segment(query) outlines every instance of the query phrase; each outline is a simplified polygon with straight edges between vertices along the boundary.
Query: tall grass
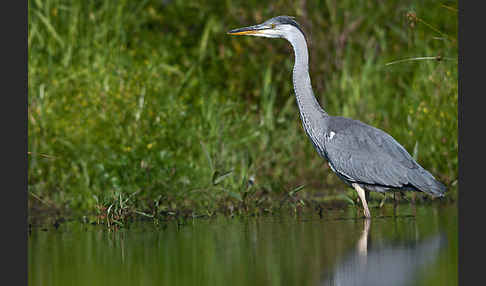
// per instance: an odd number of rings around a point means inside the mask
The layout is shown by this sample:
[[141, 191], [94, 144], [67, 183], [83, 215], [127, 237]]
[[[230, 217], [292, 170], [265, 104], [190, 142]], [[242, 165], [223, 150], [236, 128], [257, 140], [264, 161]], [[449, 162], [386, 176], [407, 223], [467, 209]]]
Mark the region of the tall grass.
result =
[[[276, 194], [288, 192], [305, 184], [305, 193], [322, 192], [328, 195], [345, 188], [313, 149], [301, 127], [290, 80], [293, 61], [289, 46], [286, 41], [226, 36], [226, 31], [236, 27], [255, 24], [277, 15], [294, 15], [303, 25], [310, 39], [310, 71], [316, 96], [330, 114], [352, 117], [385, 130], [405, 146], [421, 164], [446, 183], [455, 182], [457, 175], [457, 22], [456, 2], [418, 1], [386, 1], [374, 3], [347, 1], [274, 1], [270, 4], [253, 1], [94, 1], [30, 0], [28, 11], [28, 185], [32, 204], [42, 198], [43, 203], [91, 212], [101, 205], [107, 206], [122, 195], [128, 197], [136, 192], [136, 204], [142, 208], [155, 205], [163, 209], [191, 208], [212, 212], [223, 203], [239, 203], [254, 192]], [[408, 61], [392, 64], [396, 60], [438, 55], [442, 60]]]

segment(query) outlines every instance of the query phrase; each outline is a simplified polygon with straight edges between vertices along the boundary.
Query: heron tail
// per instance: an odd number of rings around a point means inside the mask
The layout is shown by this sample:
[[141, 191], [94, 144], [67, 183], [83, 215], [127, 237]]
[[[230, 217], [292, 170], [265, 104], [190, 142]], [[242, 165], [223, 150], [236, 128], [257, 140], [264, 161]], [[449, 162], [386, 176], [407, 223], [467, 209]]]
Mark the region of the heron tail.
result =
[[434, 178], [432, 174], [431, 174], [426, 170], [422, 168], [418, 168], [410, 171], [408, 175], [411, 184], [413, 185], [421, 191], [436, 197], [443, 197], [447, 189], [445, 185]]

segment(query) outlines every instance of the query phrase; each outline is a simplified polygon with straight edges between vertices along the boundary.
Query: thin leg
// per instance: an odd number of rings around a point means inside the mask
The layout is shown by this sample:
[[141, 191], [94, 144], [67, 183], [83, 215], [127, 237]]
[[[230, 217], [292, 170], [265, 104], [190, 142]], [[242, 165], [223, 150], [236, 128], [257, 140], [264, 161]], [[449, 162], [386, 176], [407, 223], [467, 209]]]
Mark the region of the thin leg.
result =
[[383, 193], [383, 198], [381, 202], [380, 203], [379, 207], [382, 208], [383, 207], [386, 200], [386, 193]]
[[363, 188], [361, 188], [358, 184], [354, 183], [352, 185], [357, 192], [359, 197], [360, 197], [364, 210], [364, 213], [365, 217], [369, 218], [371, 217], [366, 200], [365, 196], [365, 192]]

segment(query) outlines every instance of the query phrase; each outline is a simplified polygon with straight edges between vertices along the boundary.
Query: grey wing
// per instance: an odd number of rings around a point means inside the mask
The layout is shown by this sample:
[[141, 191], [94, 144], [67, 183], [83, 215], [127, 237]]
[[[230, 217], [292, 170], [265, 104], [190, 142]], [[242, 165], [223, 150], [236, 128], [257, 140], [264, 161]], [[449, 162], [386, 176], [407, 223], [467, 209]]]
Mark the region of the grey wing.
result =
[[329, 133], [333, 135], [326, 137], [325, 144], [326, 154], [333, 169], [342, 176], [353, 182], [357, 182], [372, 185], [378, 185], [399, 188], [406, 186], [409, 182], [408, 173], [413, 169], [421, 168], [413, 159], [407, 151], [391, 136], [381, 130], [354, 120], [348, 120], [344, 118], [337, 118], [338, 122], [330, 125]]

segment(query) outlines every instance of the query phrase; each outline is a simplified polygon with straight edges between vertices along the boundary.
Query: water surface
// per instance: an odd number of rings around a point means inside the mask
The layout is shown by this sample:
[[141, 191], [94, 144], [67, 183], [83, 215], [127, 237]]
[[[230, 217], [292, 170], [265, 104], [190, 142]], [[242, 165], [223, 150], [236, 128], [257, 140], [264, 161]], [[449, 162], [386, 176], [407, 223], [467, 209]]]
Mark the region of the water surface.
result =
[[28, 240], [28, 273], [29, 285], [255, 285], [457, 285], [458, 244], [457, 239], [457, 205], [436, 205], [415, 206], [399, 205], [397, 209], [392, 206], [371, 210], [373, 217], [370, 221], [357, 217], [355, 209], [324, 212], [322, 217], [311, 215], [295, 215], [242, 218], [231, 218], [223, 217], [189, 220], [183, 227], [173, 223], [137, 223], [115, 232], [108, 232], [105, 226], [96, 226], [74, 222], [61, 224], [60, 228], [33, 228]]

